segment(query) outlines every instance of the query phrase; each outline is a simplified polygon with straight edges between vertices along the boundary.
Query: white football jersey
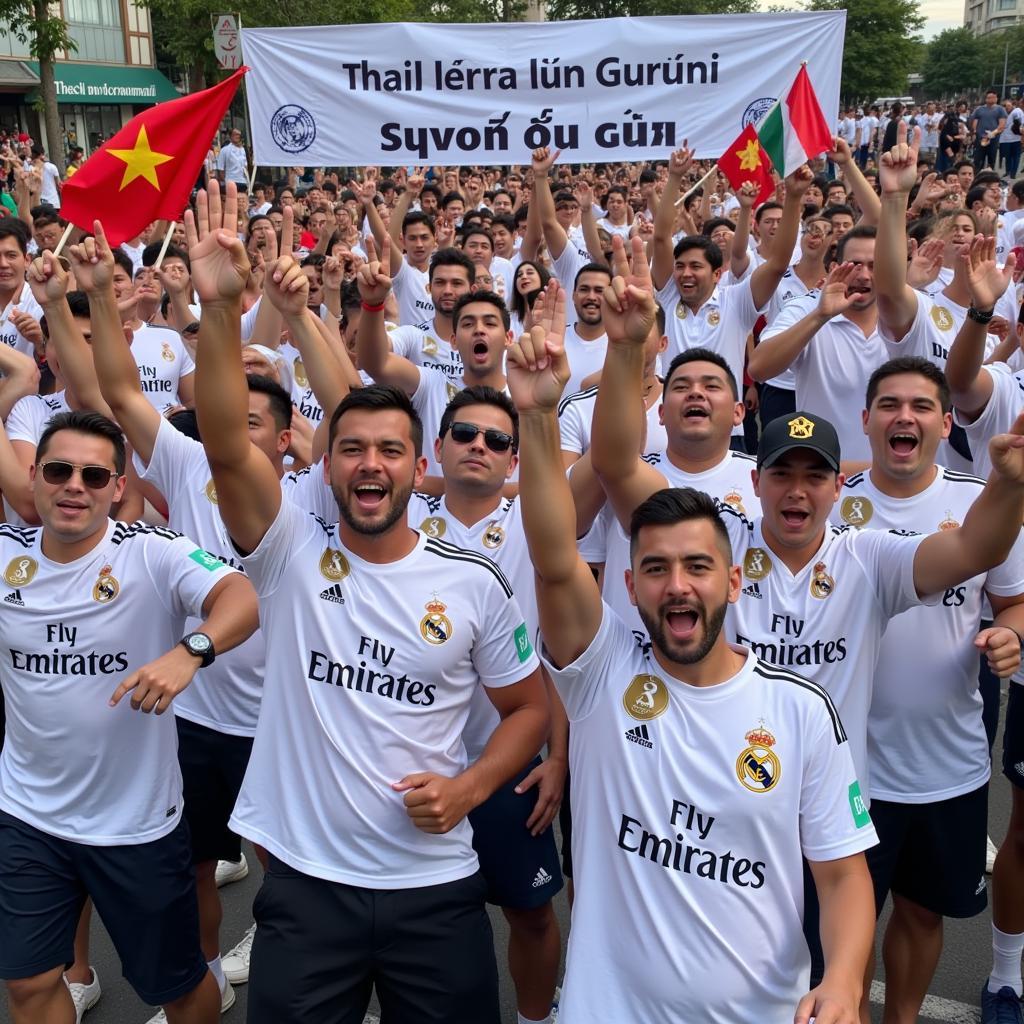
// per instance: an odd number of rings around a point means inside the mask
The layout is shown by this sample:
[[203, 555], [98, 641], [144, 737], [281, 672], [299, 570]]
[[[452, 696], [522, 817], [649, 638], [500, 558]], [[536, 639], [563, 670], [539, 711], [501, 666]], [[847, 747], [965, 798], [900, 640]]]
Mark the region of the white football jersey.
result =
[[580, 337], [575, 324], [566, 328], [564, 339], [565, 352], [569, 363], [570, 375], [565, 387], [565, 393], [572, 394], [580, 390], [584, 380], [603, 369], [608, 342], [607, 334], [601, 334], [597, 339], [587, 340]]
[[398, 305], [398, 321], [400, 325], [415, 325], [434, 319], [435, 309], [430, 295], [429, 272], [415, 269], [403, 258], [399, 269], [392, 279], [392, 285]]
[[289, 342], [282, 342], [278, 350], [292, 371], [292, 385], [291, 396], [294, 407], [300, 413], [316, 428], [323, 418], [324, 412], [309, 383], [301, 354], [297, 348]]
[[570, 720], [575, 904], [558, 1019], [566, 1024], [637, 1021], [734, 1023], [751, 1019], [788, 1024], [809, 983], [809, 956], [802, 932], [804, 860], [827, 861], [853, 855], [878, 842], [854, 770], [841, 720], [825, 690], [797, 675], [765, 664], [749, 652], [739, 673], [715, 686], [697, 687], [670, 677], [651, 655], [638, 648], [629, 628], [607, 606], [596, 638], [576, 661], [560, 670], [548, 665]]
[[[563, 399], [558, 408], [559, 425], [561, 436], [561, 449], [583, 455], [588, 451], [591, 443], [592, 425], [597, 396], [597, 386], [569, 395]], [[646, 442], [643, 450], [647, 452], [664, 452], [667, 446], [667, 435], [661, 420], [660, 411], [662, 403], [660, 396], [646, 412]]]
[[958, 410], [954, 410], [954, 422], [963, 427], [968, 439], [972, 453], [975, 471], [980, 478], [987, 479], [992, 469], [988, 445], [992, 437], [1009, 431], [1024, 406], [1024, 371], [1015, 373], [1004, 363], [993, 363], [981, 366], [981, 371], [990, 375], [992, 382], [992, 393], [986, 406], [975, 420], [968, 422], [962, 417]]
[[229, 825], [302, 873], [363, 888], [408, 888], [439, 884], [469, 876], [478, 869], [466, 819], [444, 836], [426, 834], [414, 825], [394, 784], [413, 772], [432, 772], [453, 778], [468, 765], [462, 738], [473, 693], [480, 684], [498, 687], [518, 683], [538, 667], [526, 624], [505, 575], [488, 559], [420, 533], [412, 553], [393, 563], [368, 563], [344, 547], [334, 528], [282, 501], [278, 515], [256, 550], [242, 560], [258, 592], [268, 654], [261, 715], [245, 779]]
[[177, 331], [164, 327], [145, 324], [133, 332], [131, 351], [139, 370], [141, 388], [148, 401], [162, 414], [170, 408], [181, 404], [178, 392], [179, 379], [195, 373], [195, 366]]
[[128, 675], [171, 650], [185, 633], [186, 616], [199, 617], [207, 595], [231, 570], [187, 537], [155, 526], [109, 522], [102, 543], [70, 563], [54, 563], [41, 552], [42, 528], [23, 530], [0, 525], [3, 613], [0, 617], [0, 673], [6, 705], [6, 742], [0, 757], [0, 809], [44, 832], [87, 845], [127, 845], [151, 842], [175, 828], [183, 809], [174, 715], [146, 715], [131, 709], [129, 694], [113, 709], [108, 702], [117, 687]]
[[407, 359], [419, 367], [442, 373], [454, 385], [462, 388], [463, 363], [460, 353], [450, 344], [450, 339], [441, 337], [435, 329], [432, 321], [427, 321], [416, 326], [408, 325], [398, 327], [388, 334], [393, 352]]
[[34, 359], [35, 348], [33, 342], [23, 336], [10, 320], [10, 314], [15, 311], [27, 313], [38, 321], [43, 317], [42, 307], [38, 304], [27, 283], [22, 285], [19, 296], [0, 311], [0, 342]]

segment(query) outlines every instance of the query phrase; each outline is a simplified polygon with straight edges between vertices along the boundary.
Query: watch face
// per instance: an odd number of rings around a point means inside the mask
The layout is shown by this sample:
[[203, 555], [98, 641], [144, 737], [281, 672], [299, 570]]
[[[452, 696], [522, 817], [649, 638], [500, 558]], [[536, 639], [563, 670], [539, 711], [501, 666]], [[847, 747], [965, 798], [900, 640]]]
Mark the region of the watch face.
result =
[[205, 635], [197, 634], [189, 637], [187, 641], [189, 649], [198, 654], [205, 654], [212, 646], [211, 640]]

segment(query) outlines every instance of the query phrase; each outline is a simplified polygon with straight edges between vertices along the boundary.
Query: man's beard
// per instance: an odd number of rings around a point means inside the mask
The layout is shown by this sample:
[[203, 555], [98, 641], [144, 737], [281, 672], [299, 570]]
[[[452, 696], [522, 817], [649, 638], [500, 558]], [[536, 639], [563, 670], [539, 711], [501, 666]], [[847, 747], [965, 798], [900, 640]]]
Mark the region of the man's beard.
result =
[[400, 520], [405, 518], [409, 501], [412, 493], [412, 486], [391, 491], [391, 508], [383, 519], [370, 521], [369, 522], [356, 518], [340, 490], [332, 485], [332, 489], [341, 519], [354, 531], [365, 536], [379, 535], [387, 532]]
[[710, 616], [705, 606], [701, 602], [690, 608], [698, 615], [698, 625], [702, 627], [703, 638], [695, 649], [681, 650], [664, 627], [660, 609], [655, 616], [638, 605], [637, 610], [654, 646], [663, 653], [668, 660], [683, 665], [695, 664], [703, 660], [709, 653], [717, 641], [724, 623], [728, 602], [723, 602], [712, 610]]

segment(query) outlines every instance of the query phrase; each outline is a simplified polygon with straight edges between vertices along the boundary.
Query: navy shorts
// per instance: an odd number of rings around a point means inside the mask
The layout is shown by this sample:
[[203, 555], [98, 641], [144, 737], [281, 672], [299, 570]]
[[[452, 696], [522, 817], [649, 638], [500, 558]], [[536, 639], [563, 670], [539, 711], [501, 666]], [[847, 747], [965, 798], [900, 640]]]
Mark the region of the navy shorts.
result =
[[1011, 681], [1009, 685], [1004, 727], [1003, 746], [1003, 773], [1015, 787], [1024, 789], [1024, 686]]
[[227, 827], [242, 784], [253, 745], [253, 738], [222, 733], [178, 716], [176, 720], [178, 736], [178, 756], [183, 782], [184, 812], [191, 836], [194, 863], [222, 860], [237, 862], [241, 856], [241, 839]]
[[123, 974], [143, 1001], [152, 1006], [165, 1005], [183, 997], [200, 985], [208, 969], [200, 947], [198, 910], [187, 823], [183, 819], [170, 834], [146, 844], [120, 846], [90, 846], [51, 836], [0, 810], [0, 979], [30, 978], [74, 961], [73, 940], [85, 898], [91, 897], [121, 959]]
[[500, 788], [486, 801], [468, 815], [473, 831], [473, 845], [479, 859], [481, 872], [488, 885], [487, 902], [510, 909], [527, 910], [545, 905], [564, 887], [553, 830], [550, 826], [536, 837], [525, 827], [537, 801], [536, 786], [522, 794], [515, 793], [515, 788], [542, 760], [538, 757], [518, 775]]
[[870, 813], [880, 842], [865, 852], [875, 891], [876, 914], [880, 914], [890, 891], [942, 917], [965, 918], [981, 913], [988, 904], [985, 876], [988, 799], [988, 782], [974, 791], [934, 803], [911, 804], [872, 799]]

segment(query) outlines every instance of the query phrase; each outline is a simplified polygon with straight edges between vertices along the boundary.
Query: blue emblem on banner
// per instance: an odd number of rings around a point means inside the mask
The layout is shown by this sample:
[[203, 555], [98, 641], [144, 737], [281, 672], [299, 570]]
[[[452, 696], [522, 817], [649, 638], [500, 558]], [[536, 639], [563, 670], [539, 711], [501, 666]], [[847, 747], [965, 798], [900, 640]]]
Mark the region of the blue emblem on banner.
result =
[[745, 109], [741, 119], [741, 128], [745, 129], [750, 124], [756, 125], [768, 112], [776, 102], [776, 98], [768, 97], [762, 97], [750, 103]]
[[317, 132], [316, 123], [311, 114], [301, 106], [290, 104], [281, 107], [273, 114], [270, 125], [272, 136], [277, 145], [287, 153], [299, 153], [305, 151], [315, 140]]

